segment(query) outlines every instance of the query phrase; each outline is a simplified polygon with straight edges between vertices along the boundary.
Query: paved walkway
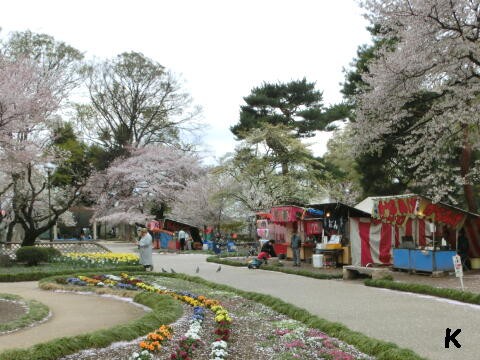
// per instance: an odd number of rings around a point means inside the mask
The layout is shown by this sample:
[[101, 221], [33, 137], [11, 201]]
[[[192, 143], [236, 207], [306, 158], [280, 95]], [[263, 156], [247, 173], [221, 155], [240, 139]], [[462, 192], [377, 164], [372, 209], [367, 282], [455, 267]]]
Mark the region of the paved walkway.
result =
[[144, 315], [144, 309], [126, 302], [106, 297], [47, 291], [39, 289], [36, 282], [0, 283], [0, 293], [16, 294], [27, 300], [37, 300], [50, 308], [52, 316], [49, 320], [39, 325], [0, 336], [0, 351], [20, 347], [30, 346], [65, 336], [72, 336], [91, 332], [95, 330], [104, 329], [136, 319]]
[[[350, 328], [375, 338], [393, 342], [402, 347], [411, 349], [421, 355], [433, 360], [449, 360], [453, 359], [478, 360], [480, 351], [480, 306], [469, 305], [428, 297], [366, 287], [356, 282], [346, 282], [339, 280], [319, 280], [276, 272], [224, 266], [220, 272], [216, 272], [219, 265], [205, 262], [206, 256], [201, 254], [154, 254], [154, 265], [158, 271], [163, 267], [168, 270], [172, 268], [179, 272], [200, 276], [210, 281], [226, 284], [240, 289], [268, 294], [303, 308], [325, 319], [342, 323]], [[21, 283], [0, 283], [0, 293], [14, 293], [28, 299], [37, 299], [51, 308], [54, 316], [46, 323], [10, 334], [0, 336], [0, 351], [14, 347], [18, 344], [32, 344], [46, 341], [62, 336], [74, 335], [109, 327], [141, 316], [143, 310], [113, 299], [64, 293], [55, 293], [39, 290], [36, 282], [23, 282]], [[444, 349], [444, 340], [446, 328], [463, 329], [456, 339], [463, 345], [459, 350], [452, 343], [450, 349]], [[107, 247], [116, 252], [137, 252], [134, 245], [109, 243]], [[201, 271], [197, 274], [194, 272], [198, 265]]]
[[[469, 305], [428, 297], [374, 288], [366, 287], [358, 283], [339, 280], [320, 280], [275, 272], [226, 266], [222, 265], [221, 272], [215, 272], [219, 265], [205, 262], [206, 255], [188, 254], [183, 255], [169, 254], [153, 254], [155, 270], [159, 272], [162, 266], [169, 271], [171, 267], [177, 272], [200, 276], [207, 280], [232, 286], [244, 290], [268, 294], [306, 309], [312, 313], [328, 320], [342, 323], [351, 329], [375, 338], [392, 342], [402, 347], [411, 349], [421, 355], [433, 360], [450, 360], [454, 359], [475, 360], [480, 359], [480, 306]], [[462, 346], [458, 350], [451, 342], [449, 350], [444, 348], [446, 328], [463, 330], [456, 338]], [[109, 244], [108, 247], [114, 252], [136, 252], [136, 246], [128, 244]], [[198, 265], [201, 271], [196, 275], [195, 270]]]

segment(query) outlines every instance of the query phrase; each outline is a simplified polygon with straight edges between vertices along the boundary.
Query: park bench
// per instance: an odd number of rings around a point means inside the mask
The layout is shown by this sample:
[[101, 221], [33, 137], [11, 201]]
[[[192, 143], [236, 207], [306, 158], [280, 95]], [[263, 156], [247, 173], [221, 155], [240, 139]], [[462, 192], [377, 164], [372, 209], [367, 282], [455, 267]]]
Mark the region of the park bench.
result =
[[370, 276], [373, 279], [381, 279], [390, 274], [390, 272], [388, 268], [363, 267], [361, 266], [347, 265], [343, 267], [343, 280], [349, 280], [357, 278], [361, 274]]

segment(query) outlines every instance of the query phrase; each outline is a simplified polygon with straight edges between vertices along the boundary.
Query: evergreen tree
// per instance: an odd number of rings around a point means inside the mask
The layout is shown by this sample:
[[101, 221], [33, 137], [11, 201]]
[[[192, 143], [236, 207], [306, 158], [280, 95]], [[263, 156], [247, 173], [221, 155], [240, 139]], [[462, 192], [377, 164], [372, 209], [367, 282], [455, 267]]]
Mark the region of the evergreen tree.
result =
[[[265, 83], [261, 86], [253, 89], [250, 95], [244, 98], [246, 105], [241, 106], [239, 123], [231, 127], [231, 131], [241, 140], [246, 138], [253, 129], [264, 129], [265, 125], [280, 126], [292, 132], [296, 138], [313, 136], [316, 130], [330, 130], [329, 124], [333, 121], [345, 117], [345, 109], [341, 106], [336, 106], [328, 110], [323, 106], [323, 93], [315, 89], [315, 83], [309, 82], [305, 79], [277, 84]], [[267, 137], [266, 141], [271, 150], [282, 160], [282, 174], [287, 174], [289, 170], [288, 159], [288, 147], [277, 137]]]

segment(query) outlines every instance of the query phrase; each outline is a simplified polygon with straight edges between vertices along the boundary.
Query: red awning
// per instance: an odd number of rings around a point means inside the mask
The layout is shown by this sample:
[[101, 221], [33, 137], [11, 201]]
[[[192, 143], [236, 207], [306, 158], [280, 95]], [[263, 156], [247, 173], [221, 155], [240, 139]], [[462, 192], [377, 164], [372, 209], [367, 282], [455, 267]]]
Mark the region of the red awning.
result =
[[427, 219], [433, 222], [444, 224], [452, 228], [460, 228], [466, 219], [467, 213], [460, 210], [441, 203], [434, 203], [427, 199], [419, 196], [404, 197], [381, 199], [376, 200], [374, 204], [373, 217], [385, 222], [399, 226], [403, 226], [408, 219], [415, 218]]

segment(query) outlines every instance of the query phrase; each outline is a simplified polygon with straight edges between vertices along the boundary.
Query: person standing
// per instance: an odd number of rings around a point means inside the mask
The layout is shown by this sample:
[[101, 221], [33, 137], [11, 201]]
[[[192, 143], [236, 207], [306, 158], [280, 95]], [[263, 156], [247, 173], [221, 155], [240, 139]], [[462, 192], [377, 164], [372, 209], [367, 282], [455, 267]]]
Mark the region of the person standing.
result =
[[186, 235], [186, 250], [192, 250], [192, 239], [191, 235], [187, 232]]
[[140, 231], [140, 238], [138, 241], [138, 246], [140, 257], [140, 262], [144, 267], [146, 271], [149, 267], [151, 271], [153, 271], [152, 258], [152, 236], [148, 232], [147, 228], [142, 228]]
[[461, 259], [462, 265], [464, 270], [470, 270], [470, 267], [471, 268], [468, 254], [469, 248], [469, 244], [468, 239], [466, 236], [464, 228], [462, 228], [459, 233], [458, 239], [457, 252]]
[[178, 236], [180, 244], [180, 250], [183, 251], [184, 251], [186, 242], [186, 238], [187, 234], [186, 233], [183, 229], [179, 231]]
[[293, 266], [300, 266], [300, 257], [301, 239], [299, 235], [298, 234], [297, 230], [295, 230], [292, 235], [291, 238], [291, 243], [290, 245], [292, 249], [293, 259]]

